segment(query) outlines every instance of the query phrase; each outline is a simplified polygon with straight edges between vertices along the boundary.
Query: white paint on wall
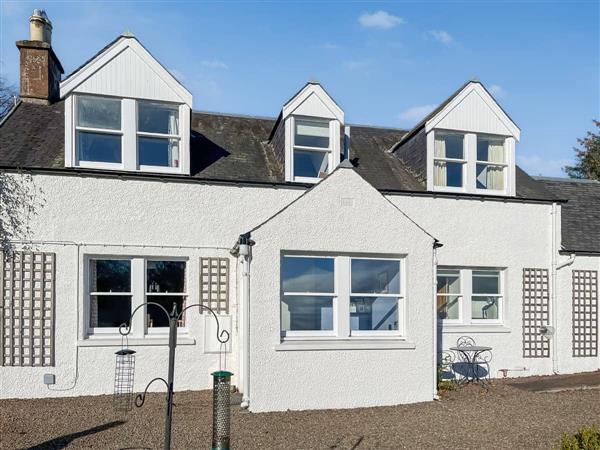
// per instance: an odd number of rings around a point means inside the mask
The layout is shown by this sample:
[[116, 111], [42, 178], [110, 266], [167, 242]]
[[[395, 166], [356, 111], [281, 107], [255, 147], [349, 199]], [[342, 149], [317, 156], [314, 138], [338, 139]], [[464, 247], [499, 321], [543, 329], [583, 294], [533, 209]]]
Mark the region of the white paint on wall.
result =
[[[345, 408], [418, 402], [433, 399], [432, 381], [434, 376], [433, 339], [433, 310], [431, 306], [431, 281], [433, 274], [433, 238], [409, 220], [352, 169], [340, 168], [280, 214], [252, 233], [252, 239], [256, 242], [252, 250], [250, 312], [250, 410], [257, 411], [327, 408]], [[304, 347], [285, 350], [287, 340], [280, 346], [280, 261], [282, 253], [287, 251], [361, 255], [406, 255], [406, 334], [403, 342], [413, 344], [386, 350], [376, 342], [362, 348], [353, 346], [354, 338], [334, 339], [338, 350], [328, 350], [316, 343], [304, 342]], [[341, 201], [351, 193], [353, 205], [340, 206]], [[387, 342], [397, 342], [400, 338], [391, 338]]]

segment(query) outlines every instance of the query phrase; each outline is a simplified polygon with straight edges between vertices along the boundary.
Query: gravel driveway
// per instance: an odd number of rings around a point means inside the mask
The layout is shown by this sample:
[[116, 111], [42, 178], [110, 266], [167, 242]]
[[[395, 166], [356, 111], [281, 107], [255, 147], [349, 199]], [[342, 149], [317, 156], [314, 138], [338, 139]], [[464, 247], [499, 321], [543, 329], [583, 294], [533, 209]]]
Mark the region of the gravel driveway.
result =
[[[600, 390], [593, 389], [546, 393], [529, 392], [503, 382], [496, 382], [488, 392], [472, 386], [450, 393], [441, 401], [401, 406], [339, 410], [252, 414], [233, 406], [233, 448], [238, 449], [487, 449], [549, 449], [556, 445], [563, 432], [573, 432], [583, 424], [600, 423]], [[0, 400], [2, 449], [24, 448], [47, 449], [71, 448], [128, 449], [162, 449], [164, 395], [153, 394], [149, 397], [145, 405], [120, 418], [112, 409], [110, 396], [33, 400]], [[175, 393], [173, 449], [209, 448], [211, 436], [211, 402], [210, 391]]]

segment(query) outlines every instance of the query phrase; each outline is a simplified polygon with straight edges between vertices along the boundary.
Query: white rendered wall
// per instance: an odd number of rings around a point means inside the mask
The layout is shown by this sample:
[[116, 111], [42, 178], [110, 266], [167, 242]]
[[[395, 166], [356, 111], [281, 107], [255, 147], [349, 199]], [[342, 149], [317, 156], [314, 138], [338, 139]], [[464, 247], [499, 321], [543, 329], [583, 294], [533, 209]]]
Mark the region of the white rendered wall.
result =
[[[121, 345], [112, 341], [106, 345], [85, 346], [93, 343], [83, 335], [83, 284], [84, 258], [85, 254], [108, 255], [188, 257], [187, 276], [188, 304], [197, 303], [199, 298], [199, 257], [230, 257], [230, 311], [233, 325], [232, 340], [233, 353], [227, 354], [227, 368], [239, 374], [237, 358], [236, 260], [228, 253], [238, 236], [281, 208], [304, 191], [298, 190], [211, 186], [195, 183], [168, 183], [157, 181], [69, 176], [34, 175], [33, 180], [40, 193], [37, 200], [36, 214], [31, 218], [29, 240], [49, 242], [60, 241], [61, 245], [37, 243], [29, 247], [36, 250], [56, 253], [56, 278], [55, 367], [0, 367], [1, 398], [67, 396], [113, 393], [114, 353]], [[211, 387], [210, 372], [218, 367], [218, 354], [204, 354], [204, 315], [189, 310], [187, 317], [188, 333], [181, 335], [176, 357], [175, 390], [204, 389]], [[151, 379], [158, 376], [167, 377], [167, 350], [166, 339], [144, 342], [152, 345], [129, 345], [137, 351], [135, 389], [142, 390]], [[56, 385], [50, 391], [43, 383], [44, 373], [55, 373]], [[177, 246], [204, 247], [208, 248], [177, 248]], [[74, 244], [79, 242], [79, 258]], [[154, 389], [164, 389], [156, 383]], [[76, 367], [78, 356], [78, 378]]]
[[[293, 409], [347, 408], [417, 402], [432, 400], [434, 383], [432, 279], [433, 273], [433, 239], [412, 223], [351, 169], [339, 168], [312, 191], [252, 234], [255, 244], [252, 250], [250, 310], [250, 409], [254, 412]], [[398, 255], [407, 253], [406, 262], [406, 342], [414, 344], [413, 348], [382, 349], [378, 348], [348, 349], [340, 342], [337, 350], [317, 350], [309, 345], [303, 350], [289, 350], [280, 342], [280, 257], [286, 251]]]
[[[560, 320], [560, 327], [557, 331], [556, 337], [558, 345], [558, 371], [561, 373], [571, 373], [585, 371], [592, 371], [600, 369], [600, 351], [596, 357], [573, 357], [572, 338], [572, 274], [573, 270], [596, 270], [600, 276], [600, 257], [596, 256], [580, 256], [578, 255], [572, 265], [564, 267], [558, 271], [557, 285], [558, 289], [557, 307]], [[563, 255], [560, 260], [566, 260], [567, 256]], [[598, 291], [600, 294], [600, 286], [598, 286]]]
[[[551, 205], [496, 201], [485, 201], [438, 197], [388, 196], [391, 200], [422, 225], [444, 244], [437, 252], [438, 266], [493, 267], [506, 267], [503, 326], [442, 326], [441, 349], [447, 349], [455, 345], [458, 338], [464, 335], [472, 336], [478, 344], [492, 347], [491, 376], [501, 377], [500, 369], [509, 369], [508, 376], [527, 376], [553, 373], [552, 358], [523, 358], [522, 345], [522, 268], [546, 268], [552, 275], [552, 232]], [[558, 324], [557, 337], [551, 341], [551, 348], [559, 340], [559, 370], [566, 373], [594, 370], [600, 367], [597, 358], [571, 358], [571, 267], [559, 270], [559, 280], [557, 284], [558, 308], [557, 316]], [[582, 264], [586, 259], [585, 268], [598, 268], [598, 258], [578, 258], [575, 263]], [[558, 262], [565, 260], [567, 256], [560, 256]]]

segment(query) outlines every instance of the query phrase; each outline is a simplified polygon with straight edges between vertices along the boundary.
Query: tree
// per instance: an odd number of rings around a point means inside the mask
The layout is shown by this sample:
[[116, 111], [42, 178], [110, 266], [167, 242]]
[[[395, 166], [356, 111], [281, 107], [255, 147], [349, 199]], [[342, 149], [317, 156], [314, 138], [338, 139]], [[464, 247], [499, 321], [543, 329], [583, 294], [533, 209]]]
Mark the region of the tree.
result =
[[575, 147], [574, 150], [576, 154], [577, 162], [574, 166], [567, 166], [563, 169], [571, 178], [600, 180], [600, 121], [594, 120], [594, 123], [598, 130], [597, 132], [590, 131], [585, 138], [578, 139], [579, 148]]

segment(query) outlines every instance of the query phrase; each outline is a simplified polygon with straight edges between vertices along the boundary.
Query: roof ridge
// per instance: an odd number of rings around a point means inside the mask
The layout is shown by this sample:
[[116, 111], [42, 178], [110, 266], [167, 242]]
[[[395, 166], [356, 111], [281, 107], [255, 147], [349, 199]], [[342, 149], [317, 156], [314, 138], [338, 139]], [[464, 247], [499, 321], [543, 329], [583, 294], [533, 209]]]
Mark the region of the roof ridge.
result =
[[596, 184], [600, 183], [600, 181], [591, 179], [582, 179], [562, 177], [540, 176], [532, 176], [533, 180], [544, 181], [568, 182], [577, 183], [589, 183]]

